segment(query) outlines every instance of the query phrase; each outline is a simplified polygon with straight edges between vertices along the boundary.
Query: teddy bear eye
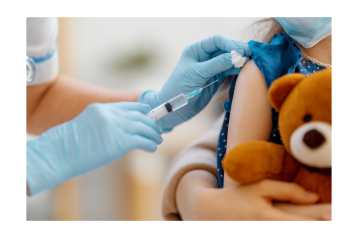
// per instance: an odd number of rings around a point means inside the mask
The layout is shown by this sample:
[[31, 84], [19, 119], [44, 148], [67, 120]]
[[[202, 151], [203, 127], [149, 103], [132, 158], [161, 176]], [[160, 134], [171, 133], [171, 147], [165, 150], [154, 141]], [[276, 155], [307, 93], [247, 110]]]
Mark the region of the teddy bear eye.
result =
[[303, 119], [306, 123], [307, 122], [311, 121], [312, 117], [311, 114], [306, 114]]

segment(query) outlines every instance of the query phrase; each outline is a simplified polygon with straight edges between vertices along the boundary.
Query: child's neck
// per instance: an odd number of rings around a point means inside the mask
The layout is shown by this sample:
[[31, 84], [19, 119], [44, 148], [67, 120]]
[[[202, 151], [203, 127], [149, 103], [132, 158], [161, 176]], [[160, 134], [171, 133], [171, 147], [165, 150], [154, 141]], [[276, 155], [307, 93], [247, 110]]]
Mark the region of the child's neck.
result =
[[331, 55], [332, 47], [332, 35], [329, 35], [329, 36], [325, 38], [318, 43], [314, 46], [310, 48], [303, 48], [303, 49], [308, 56], [312, 57], [321, 62], [327, 64], [332, 64], [332, 53]]

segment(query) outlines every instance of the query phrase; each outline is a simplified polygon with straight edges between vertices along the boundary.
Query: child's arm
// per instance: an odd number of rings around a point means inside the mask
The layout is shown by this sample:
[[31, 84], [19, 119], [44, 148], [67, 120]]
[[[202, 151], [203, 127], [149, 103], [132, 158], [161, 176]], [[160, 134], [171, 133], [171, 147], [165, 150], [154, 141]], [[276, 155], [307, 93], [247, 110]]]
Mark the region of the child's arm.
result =
[[[230, 189], [222, 189], [218, 188], [216, 154], [216, 148], [218, 137], [224, 117], [220, 117], [215, 125], [197, 141], [196, 141], [177, 156], [171, 165], [165, 184], [162, 200], [162, 209], [163, 215], [166, 220], [261, 220], [272, 220], [319, 219], [323, 211], [316, 210], [315, 214], [303, 207], [311, 205], [282, 204], [290, 211], [281, 213], [276, 209], [272, 209], [271, 201], [268, 200], [264, 190], [270, 190], [272, 193], [267, 196], [274, 201], [291, 201], [303, 204], [312, 203], [316, 202], [317, 197], [313, 198], [309, 197], [302, 197], [301, 190], [306, 191], [295, 184], [269, 180], [265, 180], [264, 183], [256, 183], [237, 187]], [[280, 192], [273, 194], [274, 188]], [[299, 212], [304, 209], [305, 213]]]
[[[319, 219], [318, 214], [303, 212], [294, 212], [294, 207], [301, 206], [302, 209], [308, 205], [297, 205], [291, 204], [292, 212], [286, 212], [279, 209], [272, 205], [272, 201], [284, 201], [303, 204], [310, 204], [316, 202], [318, 198], [317, 194], [310, 193], [297, 184], [273, 180], [264, 180], [254, 183], [221, 189], [216, 187], [218, 182], [214, 175], [207, 171], [203, 170], [194, 170], [185, 174], [181, 179], [178, 185], [176, 195], [176, 200], [180, 218], [184, 220], [315, 220]], [[311, 208], [307, 208], [306, 211], [311, 211]], [[322, 209], [317, 208], [315, 213]]]
[[[217, 172], [217, 164], [216, 149], [218, 138], [224, 118], [224, 114], [222, 114], [216, 121], [208, 131], [182, 151], [171, 161], [165, 181], [161, 202], [162, 200], [162, 211], [164, 219], [169, 220], [191, 219], [192, 210], [191, 208], [195, 206], [195, 189], [201, 187], [202, 183], [206, 186], [209, 182], [214, 187], [218, 187]], [[193, 181], [181, 183], [182, 179], [192, 172], [196, 175], [195, 179], [191, 180], [192, 176], [188, 176], [191, 178], [184, 181]], [[198, 174], [194, 173], [198, 170]], [[179, 186], [182, 189], [178, 189]]]
[[[271, 110], [271, 106], [268, 99], [267, 93], [268, 89], [262, 73], [252, 60], [242, 68], [236, 83], [234, 96], [231, 109], [230, 118], [230, 123], [228, 129], [227, 149], [227, 153], [238, 145], [243, 144], [241, 143], [257, 140], [261, 140], [268, 141], [272, 129]], [[225, 174], [224, 181], [224, 187], [235, 185], [238, 184]]]

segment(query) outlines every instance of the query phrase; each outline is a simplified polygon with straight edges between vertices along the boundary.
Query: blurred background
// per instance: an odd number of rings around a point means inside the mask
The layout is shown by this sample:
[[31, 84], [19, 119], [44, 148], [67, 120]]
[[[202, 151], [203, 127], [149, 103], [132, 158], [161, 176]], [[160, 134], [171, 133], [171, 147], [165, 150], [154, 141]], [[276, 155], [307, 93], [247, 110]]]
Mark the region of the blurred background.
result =
[[[259, 18], [59, 18], [58, 47], [60, 66], [60, 74], [72, 76], [74, 80], [79, 80], [94, 84], [117, 89], [141, 91], [148, 90], [159, 90], [168, 78], [178, 62], [185, 46], [216, 34], [220, 34], [226, 37], [247, 42], [250, 38], [246, 33], [247, 27]], [[170, 160], [187, 145], [200, 137], [223, 111], [223, 105], [214, 98], [211, 102], [199, 115], [175, 128], [171, 133], [163, 134], [164, 141], [155, 153], [147, 153], [140, 151], [134, 151], [128, 154], [123, 158], [108, 166], [67, 182], [53, 190], [41, 193], [32, 198], [27, 197], [27, 220], [162, 220], [160, 203], [162, 189]], [[36, 136], [27, 134], [28, 141]]]

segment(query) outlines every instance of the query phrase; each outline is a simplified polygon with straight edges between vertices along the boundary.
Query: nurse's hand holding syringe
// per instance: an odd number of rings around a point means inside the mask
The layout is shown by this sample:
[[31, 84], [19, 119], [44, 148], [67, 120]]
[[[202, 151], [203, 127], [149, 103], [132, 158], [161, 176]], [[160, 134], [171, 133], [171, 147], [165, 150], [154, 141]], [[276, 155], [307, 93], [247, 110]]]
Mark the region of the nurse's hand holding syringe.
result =
[[[191, 118], [201, 111], [209, 102], [217, 90], [219, 86], [227, 76], [239, 74], [241, 67], [234, 67], [232, 50], [236, 52], [245, 59], [245, 63], [249, 60], [251, 53], [248, 44], [238, 41], [231, 40], [219, 35], [216, 35], [190, 45], [185, 48], [179, 62], [171, 75], [160, 91], [146, 91], [140, 95], [138, 102], [150, 105], [153, 110], [161, 105], [165, 105], [165, 103], [175, 99], [178, 95], [182, 94], [181, 99], [187, 99], [188, 94], [203, 88], [213, 82], [218, 81], [200, 93], [192, 99], [192, 102], [188, 102], [185, 106], [175, 113], [168, 114], [166, 108], [161, 107], [162, 111], [156, 115], [153, 119], [158, 118], [157, 122], [162, 128], [164, 133], [171, 131], [174, 127]], [[169, 107], [168, 110], [177, 110]], [[167, 115], [164, 117], [161, 115]]]
[[[49, 129], [36, 139], [27, 143], [27, 183], [28, 193], [33, 195], [42, 191], [53, 188], [70, 179], [109, 164], [122, 157], [127, 153], [135, 149], [139, 149], [147, 151], [154, 152], [162, 141], [161, 133], [170, 131], [174, 127], [196, 115], [206, 106], [226, 76], [239, 74], [240, 68], [235, 68], [231, 52], [236, 50], [242, 57], [251, 55], [249, 46], [245, 43], [228, 39], [221, 36], [213, 36], [186, 47], [178, 64], [169, 78], [159, 92], [149, 91], [142, 93], [136, 103], [131, 102], [99, 103], [91, 104], [75, 117]], [[146, 116], [153, 108], [155, 116], [152, 120]], [[161, 108], [167, 110], [158, 115], [157, 110]], [[241, 66], [250, 58], [244, 58]], [[168, 113], [177, 109], [182, 108], [175, 113]], [[201, 89], [211, 84], [205, 91]], [[92, 94], [97, 98], [98, 94]], [[157, 107], [163, 104], [163, 107]]]

